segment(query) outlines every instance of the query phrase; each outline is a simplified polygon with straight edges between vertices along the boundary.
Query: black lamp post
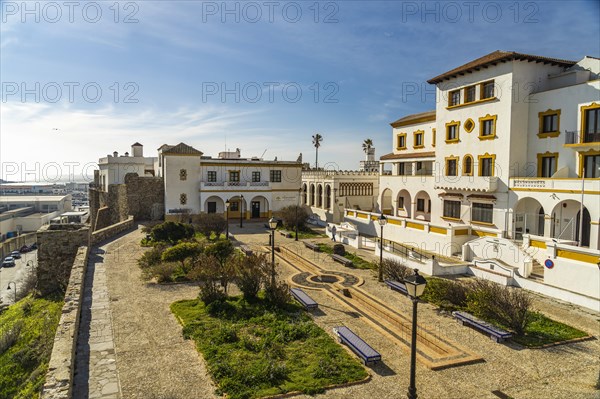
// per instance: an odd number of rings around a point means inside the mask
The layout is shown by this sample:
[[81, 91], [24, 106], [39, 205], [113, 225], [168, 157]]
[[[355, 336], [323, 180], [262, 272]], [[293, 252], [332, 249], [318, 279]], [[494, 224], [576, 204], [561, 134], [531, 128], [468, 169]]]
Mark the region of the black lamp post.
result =
[[298, 191], [298, 201], [297, 206], [295, 209], [295, 241], [298, 241], [298, 209], [300, 205], [300, 197], [302, 188], [301, 190], [301, 187]]
[[417, 392], [415, 380], [417, 332], [417, 305], [419, 298], [424, 292], [427, 283], [424, 277], [418, 274], [418, 269], [414, 269], [415, 273], [414, 275], [406, 277], [404, 281], [408, 296], [409, 296], [413, 303], [412, 327], [411, 348], [411, 358], [410, 379], [410, 383], [407, 395], [408, 399], [417, 399]]
[[17, 301], [17, 287], [15, 282], [13, 281], [12, 281], [8, 283], [7, 290], [9, 290], [11, 289], [10, 285], [13, 284], [14, 286], [14, 303], [18, 302]]
[[229, 210], [230, 202], [228, 198], [225, 202], [226, 212], [226, 239], [229, 240]]
[[273, 288], [275, 281], [275, 248], [274, 244], [275, 232], [278, 222], [275, 218], [272, 217], [268, 222], [270, 230], [271, 230], [271, 264], [272, 269], [271, 272], [271, 284]]
[[240, 228], [243, 228], [243, 213], [244, 197], [242, 194], [240, 197]]
[[381, 282], [383, 281], [383, 228], [387, 223], [387, 219], [383, 213], [382, 213], [378, 219], [378, 220], [380, 227], [380, 260], [379, 266], [378, 281]]

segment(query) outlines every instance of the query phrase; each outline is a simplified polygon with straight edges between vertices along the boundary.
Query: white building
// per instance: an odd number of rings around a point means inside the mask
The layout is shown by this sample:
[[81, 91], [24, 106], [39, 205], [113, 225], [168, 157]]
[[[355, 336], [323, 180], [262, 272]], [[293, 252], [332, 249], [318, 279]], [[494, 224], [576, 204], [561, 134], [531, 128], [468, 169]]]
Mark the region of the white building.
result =
[[286, 206], [299, 204], [302, 163], [286, 161], [268, 161], [257, 158], [242, 158], [239, 149], [234, 152], [221, 152], [217, 158], [203, 156], [203, 153], [183, 143], [174, 146], [164, 145], [160, 147], [158, 161], [159, 175], [164, 177], [165, 193], [165, 219], [179, 218], [183, 215], [194, 215], [202, 213], [216, 213], [227, 215], [225, 204], [228, 199], [230, 204], [228, 214], [230, 218], [239, 220], [241, 216], [245, 219], [267, 218]]
[[57, 196], [47, 195], [34, 196], [30, 195], [21, 195], [17, 196], [0, 196], [0, 241], [23, 233], [36, 231], [42, 226], [50, 223], [52, 219], [72, 210], [71, 199], [71, 195], [61, 195]]
[[154, 176], [156, 167], [157, 157], [144, 157], [143, 152], [143, 145], [137, 142], [131, 146], [131, 155], [128, 151], [121, 155], [116, 151], [111, 155], [99, 159], [99, 174], [100, 184], [103, 190], [107, 192], [109, 184], [123, 184], [126, 173], [137, 173], [139, 177], [148, 176]]
[[[475, 257], [500, 259], [499, 248], [503, 245], [516, 253], [503, 261], [516, 267], [532, 258], [540, 262], [534, 271], [545, 282], [598, 298], [600, 289], [597, 285], [600, 241], [600, 59], [587, 57], [578, 62], [510, 52], [497, 51], [430, 79], [428, 83], [436, 85], [436, 110], [406, 116], [392, 123], [393, 152], [381, 157], [379, 201], [380, 210], [389, 216], [385, 234], [387, 239], [405, 243], [444, 255], [461, 254], [466, 261]], [[358, 211], [347, 211], [347, 219], [369, 234], [378, 234], [379, 230], [371, 220], [374, 215], [365, 215]], [[496, 253], [476, 251], [474, 244], [493, 239]], [[596, 287], [584, 287], [573, 278], [595, 281]], [[540, 264], [550, 259], [562, 267], [543, 268]], [[392, 168], [391, 175], [382, 173], [386, 165]]]
[[314, 217], [320, 221], [338, 223], [343, 221], [345, 208], [372, 211], [376, 209], [379, 183], [379, 172], [324, 170], [303, 170], [302, 175], [302, 187], [301, 204], [309, 206]]

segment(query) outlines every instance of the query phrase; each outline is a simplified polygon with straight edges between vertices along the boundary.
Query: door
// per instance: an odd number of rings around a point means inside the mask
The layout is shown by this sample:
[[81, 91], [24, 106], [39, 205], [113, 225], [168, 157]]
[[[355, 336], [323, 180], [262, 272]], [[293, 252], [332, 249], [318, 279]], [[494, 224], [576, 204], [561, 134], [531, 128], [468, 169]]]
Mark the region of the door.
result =
[[207, 205], [207, 213], [216, 213], [216, 202], [208, 202]]
[[251, 204], [252, 214], [252, 218], [260, 218], [260, 202], [258, 201], [252, 201]]

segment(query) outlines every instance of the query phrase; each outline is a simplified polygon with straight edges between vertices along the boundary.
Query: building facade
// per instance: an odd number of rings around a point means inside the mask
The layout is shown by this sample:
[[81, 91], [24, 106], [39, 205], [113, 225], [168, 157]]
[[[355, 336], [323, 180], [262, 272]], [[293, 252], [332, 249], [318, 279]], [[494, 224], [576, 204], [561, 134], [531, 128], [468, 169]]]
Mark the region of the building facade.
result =
[[144, 157], [143, 152], [143, 145], [137, 142], [131, 146], [131, 153], [127, 152], [121, 155], [116, 151], [111, 154], [99, 159], [99, 185], [104, 191], [108, 191], [108, 186], [112, 184], [123, 184], [125, 179], [125, 175], [129, 173], [137, 173], [139, 177], [149, 176], [155, 176], [155, 172], [157, 160], [157, 157]]
[[[286, 206], [299, 204], [302, 162], [280, 161], [269, 161], [257, 158], [242, 158], [239, 149], [234, 152], [221, 152], [217, 158], [209, 157], [189, 145], [181, 143], [174, 146], [164, 145], [159, 148], [158, 165], [160, 175], [164, 177], [165, 195], [165, 219], [188, 218], [201, 213], [217, 213], [233, 219], [251, 219], [268, 218]], [[228, 201], [229, 209], [225, 208]]]
[[587, 57], [578, 62], [507, 52], [497, 51], [427, 81], [436, 85], [436, 110], [404, 117], [392, 123], [393, 152], [381, 157], [381, 170], [391, 163], [392, 175], [381, 174], [379, 202], [381, 212], [395, 217], [443, 227], [468, 227], [467, 236], [494, 236], [520, 240], [527, 234], [596, 249], [600, 247], [598, 228], [600, 217], [600, 59]]

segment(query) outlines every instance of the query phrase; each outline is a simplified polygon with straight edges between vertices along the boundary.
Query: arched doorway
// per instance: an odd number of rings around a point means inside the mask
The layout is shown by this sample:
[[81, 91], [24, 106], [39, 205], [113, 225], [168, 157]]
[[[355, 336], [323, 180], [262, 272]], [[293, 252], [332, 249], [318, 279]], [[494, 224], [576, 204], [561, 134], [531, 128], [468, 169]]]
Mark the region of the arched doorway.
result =
[[312, 184], [310, 185], [309, 194], [309, 206], [314, 206], [315, 202], [315, 188], [314, 184]]
[[414, 219], [429, 221], [431, 220], [431, 202], [430, 197], [428, 193], [424, 191], [420, 191], [415, 195], [415, 200]]
[[398, 194], [396, 201], [397, 201], [397, 209], [396, 216], [411, 218], [411, 198], [410, 193], [406, 190], [401, 190]]
[[[581, 206], [581, 202], [574, 200], [565, 200], [558, 203], [554, 208], [551, 215], [552, 217], [552, 237], [557, 239], [573, 241], [578, 241], [579, 221], [579, 214]], [[588, 219], [587, 227], [584, 220], [583, 228], [587, 232], [582, 235], [584, 238], [587, 233], [589, 245], [589, 234], [590, 224]]]
[[392, 191], [389, 189], [385, 189], [382, 194], [381, 199], [381, 212], [384, 214], [388, 215], [392, 215], [393, 213], [392, 200]]
[[302, 186], [302, 203], [303, 205], [307, 205], [307, 186], [308, 185], [304, 184]]
[[269, 203], [267, 199], [263, 196], [256, 196], [251, 199], [250, 205], [250, 214], [251, 218], [262, 218], [269, 217]]
[[[587, 247], [591, 246], [590, 245], [591, 217], [589, 211], [584, 206], [583, 213], [583, 218], [581, 218], [581, 211], [578, 212], [576, 216], [576, 222], [575, 241], [580, 242], [580, 246]], [[583, 228], [580, 228], [580, 223], [582, 223]], [[579, 237], [581, 233], [581, 238]]]
[[225, 211], [225, 205], [224, 200], [217, 196], [209, 196], [205, 201], [203, 209], [203, 212], [210, 213], [224, 213]]
[[518, 240], [522, 239], [522, 234], [530, 234], [540, 236], [544, 236], [545, 212], [540, 202], [533, 198], [529, 197], [526, 197], [519, 200], [516, 205], [515, 208], [513, 220], [513, 237]]

